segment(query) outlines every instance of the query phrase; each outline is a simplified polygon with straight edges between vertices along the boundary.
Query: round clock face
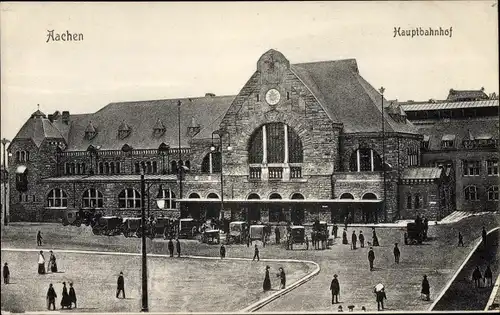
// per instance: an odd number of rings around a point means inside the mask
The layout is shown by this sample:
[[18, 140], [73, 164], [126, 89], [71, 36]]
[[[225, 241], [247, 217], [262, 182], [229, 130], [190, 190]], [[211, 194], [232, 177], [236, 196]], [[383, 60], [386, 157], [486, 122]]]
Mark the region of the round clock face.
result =
[[265, 99], [266, 97], [266, 102], [270, 105], [276, 105], [280, 100], [280, 96], [281, 98], [279, 91], [275, 89], [270, 89], [266, 94]]

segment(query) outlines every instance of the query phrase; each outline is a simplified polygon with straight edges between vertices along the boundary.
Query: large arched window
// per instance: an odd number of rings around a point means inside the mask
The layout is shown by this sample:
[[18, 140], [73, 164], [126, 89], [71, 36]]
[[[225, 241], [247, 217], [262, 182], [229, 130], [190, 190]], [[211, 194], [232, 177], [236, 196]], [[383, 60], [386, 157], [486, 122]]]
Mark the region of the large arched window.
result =
[[204, 158], [202, 162], [201, 171], [203, 173], [220, 173], [221, 171], [221, 153], [219, 152], [209, 152]]
[[176, 203], [175, 199], [176, 197], [174, 193], [171, 189], [162, 189], [159, 193], [159, 194], [158, 198], [166, 200], [165, 201], [165, 209], [176, 209]]
[[477, 187], [475, 186], [467, 186], [464, 190], [464, 194], [465, 200], [470, 201], [475, 201], [479, 200], [478, 198]]
[[[282, 205], [278, 204], [270, 204], [269, 209], [269, 221], [272, 222], [276, 222], [285, 221], [285, 217]], [[275, 200], [282, 199], [281, 195], [277, 193], [272, 193], [269, 197], [270, 200]]]
[[249, 142], [248, 153], [249, 151], [249, 163], [252, 164], [279, 163], [303, 163], [303, 150], [301, 141], [299, 137], [293, 129], [287, 125], [282, 123], [268, 123], [257, 129], [252, 135]]
[[360, 148], [352, 153], [350, 161], [350, 171], [355, 172], [378, 171], [382, 171], [382, 165], [380, 157], [373, 149], [365, 148]]
[[299, 193], [294, 193], [291, 197], [291, 199], [297, 200], [301, 200], [305, 199], [303, 195]]
[[207, 197], [207, 199], [219, 199], [219, 196], [215, 193], [209, 193]]
[[340, 197], [340, 199], [354, 199], [354, 196], [350, 193], [343, 193]]
[[260, 196], [259, 195], [255, 193], [251, 193], [247, 198], [249, 200], [259, 200], [260, 198]]
[[191, 199], [199, 199], [200, 197], [201, 196], [197, 193], [191, 193], [188, 198]]
[[83, 208], [103, 208], [103, 195], [101, 192], [94, 188], [85, 191], [82, 198]]
[[130, 188], [123, 190], [119, 195], [119, 207], [129, 209], [129, 208], [136, 209], [141, 207], [141, 197], [140, 193], [135, 190], [131, 188]]
[[377, 196], [373, 193], [365, 193], [362, 197], [362, 199], [369, 200], [376, 200], [377, 198]]
[[59, 188], [58, 188], [51, 190], [47, 196], [47, 207], [52, 208], [67, 208], [67, 196], [66, 192]]

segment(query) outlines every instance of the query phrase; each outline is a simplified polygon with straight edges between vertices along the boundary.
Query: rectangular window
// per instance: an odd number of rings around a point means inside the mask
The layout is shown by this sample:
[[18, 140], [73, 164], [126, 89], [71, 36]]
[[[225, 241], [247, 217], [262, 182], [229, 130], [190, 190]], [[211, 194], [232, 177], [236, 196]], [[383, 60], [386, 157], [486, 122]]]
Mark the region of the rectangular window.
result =
[[490, 176], [498, 175], [498, 160], [487, 160], [487, 174]]
[[463, 163], [463, 175], [466, 176], [479, 176], [480, 172], [480, 161], [476, 161], [464, 160]]
[[412, 207], [412, 197], [411, 195], [407, 195], [407, 199], [406, 206], [407, 209], [411, 209]]

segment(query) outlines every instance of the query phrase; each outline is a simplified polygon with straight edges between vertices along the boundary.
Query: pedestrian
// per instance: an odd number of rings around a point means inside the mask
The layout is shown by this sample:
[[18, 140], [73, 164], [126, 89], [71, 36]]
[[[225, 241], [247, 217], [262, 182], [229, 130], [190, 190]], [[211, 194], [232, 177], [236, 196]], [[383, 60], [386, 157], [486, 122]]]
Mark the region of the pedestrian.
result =
[[370, 267], [370, 271], [373, 271], [373, 264], [375, 259], [375, 255], [372, 247], [370, 247], [370, 249], [368, 253], [368, 258]]
[[310, 249], [309, 248], [309, 239], [307, 235], [305, 237], [306, 250]]
[[337, 278], [338, 277], [337, 274], [334, 274], [331, 284], [330, 288], [332, 296], [332, 304], [339, 303], [338, 300], [340, 293], [340, 287], [339, 282]]
[[462, 246], [463, 247], [464, 245], [463, 241], [463, 237], [461, 233], [459, 231], [458, 238], [458, 246]]
[[492, 286], [492, 273], [489, 263], [485, 271], [484, 276], [484, 282], [486, 287], [488, 287]]
[[487, 233], [484, 226], [483, 225], [482, 232], [482, 240], [484, 248], [486, 248], [487, 244]]
[[398, 247], [398, 243], [395, 243], [394, 245], [393, 254], [394, 252], [395, 263], [398, 264], [399, 264], [400, 258], [400, 251]]
[[378, 311], [383, 310], [384, 310], [384, 299], [387, 299], [385, 291], [385, 288], [383, 288], [379, 291], [377, 291], [375, 292], [376, 296], [377, 306]]
[[61, 309], [63, 309], [66, 307], [67, 309], [71, 309], [71, 302], [65, 282], [63, 282], [63, 286], [61, 302]]
[[48, 267], [47, 269], [54, 273], [58, 271], [56, 260], [55, 254], [54, 256], [52, 249], [50, 252], [49, 263]]
[[428, 219], [424, 217], [424, 222], [423, 220], [424, 228], [424, 240], [427, 240], [428, 226]]
[[364, 240], [365, 242], [364, 236], [362, 231], [359, 231], [359, 236], [358, 236], [361, 247], [362, 248], [364, 248]]
[[280, 277], [280, 289], [285, 289], [286, 283], [286, 276], [283, 267], [280, 267], [279, 270], [278, 277]]
[[352, 249], [354, 250], [356, 249], [357, 241], [357, 237], [354, 230], [352, 233], [351, 241], [352, 239]]
[[41, 231], [38, 231], [37, 234], [37, 246], [42, 246], [42, 242], [43, 238], [42, 239]]
[[50, 282], [46, 297], [47, 301], [47, 309], [50, 310], [50, 306], [52, 305], [53, 306], [53, 310], [55, 310], [55, 300], [57, 297], [57, 295], [53, 287], [53, 284], [51, 283]]
[[342, 240], [343, 238], [342, 243], [344, 244], [348, 244], [347, 233], [347, 229], [344, 229], [343, 231]]
[[275, 230], [275, 234], [276, 244], [280, 244], [280, 231], [278, 226], [276, 226]]
[[42, 251], [39, 252], [38, 263], [38, 273], [41, 274], [45, 274], [45, 259]]
[[123, 298], [125, 299], [124, 281], [123, 272], [120, 272], [120, 274], [117, 280], [117, 285], [116, 298], [119, 298], [119, 293], [122, 292], [123, 294]]
[[176, 241], [176, 245], [177, 257], [180, 257], [181, 255], [181, 245], [179, 240], [177, 237]]
[[74, 308], [77, 308], [77, 302], [76, 293], [74, 289], [73, 284], [71, 281], [70, 284], [69, 294], [70, 300], [70, 309], [72, 305], [74, 302]]
[[375, 228], [372, 228], [372, 246], [379, 246], [379, 242], [378, 238], [376, 234]]
[[220, 255], [221, 259], [225, 258], [226, 252], [226, 250], [224, 244], [222, 244], [220, 248]]
[[246, 244], [247, 242], [247, 247], [249, 247], [251, 242], [250, 241], [250, 237], [247, 233], [246, 242], [247, 240]]
[[3, 269], [3, 276], [4, 284], [9, 284], [10, 280], [10, 272], [7, 261], [6, 263], [5, 261]]
[[268, 266], [266, 266], [265, 274], [265, 278], [263, 284], [263, 290], [266, 291], [270, 290], [271, 288], [271, 284], [269, 272], [270, 267]]
[[430, 299], [430, 286], [426, 275], [424, 275], [422, 280], [421, 297], [422, 298], [427, 301], [431, 300]]
[[338, 231], [338, 227], [335, 222], [332, 228], [332, 231], [334, 238], [337, 238], [338, 234], [337, 236]]
[[344, 223], [344, 229], [347, 230], [348, 224], [348, 216], [345, 216]]
[[172, 239], [171, 237], [168, 243], [168, 250], [171, 258], [172, 256], [173, 258], [174, 252], [174, 245]]
[[472, 276], [474, 283], [474, 284], [476, 288], [480, 288], [480, 280], [482, 279], [482, 275], [478, 265], [475, 269], [473, 272]]
[[260, 259], [259, 254], [259, 250], [257, 244], [255, 244], [254, 253], [253, 259], [254, 261], [256, 257], [258, 262]]

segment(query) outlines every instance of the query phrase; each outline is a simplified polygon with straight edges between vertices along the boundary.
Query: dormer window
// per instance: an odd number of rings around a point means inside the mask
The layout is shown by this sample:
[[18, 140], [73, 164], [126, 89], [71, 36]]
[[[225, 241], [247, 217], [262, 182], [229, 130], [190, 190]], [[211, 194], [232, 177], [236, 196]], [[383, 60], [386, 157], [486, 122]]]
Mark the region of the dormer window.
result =
[[421, 148], [424, 150], [429, 150], [430, 138], [428, 135], [424, 135], [423, 140], [421, 143]]
[[125, 122], [121, 122], [123, 123], [119, 126], [118, 133], [118, 135], [119, 139], [123, 139], [127, 138], [130, 134], [131, 133], [131, 129]]
[[442, 138], [441, 144], [441, 148], [443, 149], [447, 149], [454, 148], [455, 146], [455, 135], [444, 135]]
[[93, 125], [90, 121], [85, 130], [85, 139], [90, 140], [96, 137], [97, 133], [97, 131], [95, 127]]
[[166, 131], [166, 127], [164, 125], [160, 120], [158, 117], [157, 122], [156, 122], [153, 128], [153, 133], [155, 137], [159, 137], [163, 135]]

